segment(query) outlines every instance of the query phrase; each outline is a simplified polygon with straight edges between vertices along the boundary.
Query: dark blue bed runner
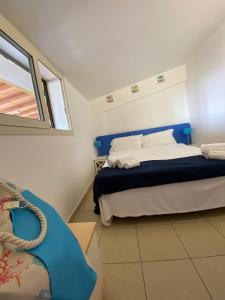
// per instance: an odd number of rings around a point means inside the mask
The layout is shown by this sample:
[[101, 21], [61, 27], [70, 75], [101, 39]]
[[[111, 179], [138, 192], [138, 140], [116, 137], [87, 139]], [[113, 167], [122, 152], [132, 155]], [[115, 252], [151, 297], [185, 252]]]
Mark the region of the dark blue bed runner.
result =
[[198, 180], [222, 176], [225, 176], [225, 161], [219, 160], [207, 160], [201, 155], [198, 156], [195, 156], [175, 159], [167, 160], [162, 160], [146, 161], [141, 163], [140, 166], [129, 170], [116, 168], [103, 168], [95, 177], [93, 190], [94, 192], [94, 201], [96, 204], [95, 213], [100, 213], [98, 199], [104, 194], [109, 194], [130, 189], [144, 187], [148, 187], [166, 184]]

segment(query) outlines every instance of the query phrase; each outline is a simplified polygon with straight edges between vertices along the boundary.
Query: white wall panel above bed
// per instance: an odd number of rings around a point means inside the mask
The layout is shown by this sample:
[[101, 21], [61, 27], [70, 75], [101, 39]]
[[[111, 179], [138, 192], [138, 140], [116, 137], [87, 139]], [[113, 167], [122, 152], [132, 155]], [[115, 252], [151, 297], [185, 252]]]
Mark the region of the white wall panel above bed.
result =
[[116, 132], [127, 131], [144, 128], [153, 127], [178, 123], [182, 123], [188, 121], [187, 115], [186, 96], [186, 90], [185, 83], [181, 83], [177, 85], [160, 91], [156, 93], [131, 102], [105, 112], [106, 116], [106, 125], [107, 131], [111, 133]]
[[152, 77], [138, 83], [139, 88], [139, 92], [134, 94], [131, 93], [131, 86], [126, 87], [112, 93], [114, 101], [111, 103], [106, 103], [106, 96], [95, 99], [90, 102], [91, 111], [93, 123], [93, 129], [96, 136], [105, 134], [146, 128], [186, 122], [189, 120], [186, 93], [186, 73], [185, 66], [181, 66], [163, 73], [165, 77], [165, 82], [161, 83], [157, 83], [157, 76]]

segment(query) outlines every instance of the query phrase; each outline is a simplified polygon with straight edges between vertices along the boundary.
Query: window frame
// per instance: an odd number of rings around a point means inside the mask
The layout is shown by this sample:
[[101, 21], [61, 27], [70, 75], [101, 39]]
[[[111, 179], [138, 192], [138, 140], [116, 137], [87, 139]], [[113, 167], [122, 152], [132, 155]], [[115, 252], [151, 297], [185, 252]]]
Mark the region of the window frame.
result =
[[46, 80], [42, 79], [42, 83], [45, 97], [48, 108], [49, 119], [51, 124], [51, 128], [56, 128], [55, 126], [55, 122], [52, 110], [52, 107], [50, 98], [48, 89]]
[[[8, 134], [18, 135], [16, 134], [49, 135], [72, 135], [73, 133], [70, 118], [66, 94], [64, 86], [64, 78], [53, 65], [51, 65], [47, 59], [27, 40], [0, 14], [0, 30], [3, 34], [3, 38], [5, 36], [12, 40], [13, 44], [18, 45], [20, 52], [22, 48], [28, 55], [32, 60], [31, 66], [33, 73], [35, 77], [35, 83], [32, 76], [32, 79], [35, 91], [35, 96], [38, 95], [40, 100], [36, 99], [40, 116], [44, 120], [37, 120], [11, 115], [0, 113], [0, 135]], [[39, 70], [38, 61], [42, 63], [52, 72], [58, 77], [61, 83], [62, 90], [64, 101], [65, 110], [68, 121], [69, 128], [68, 130], [64, 130], [53, 128], [51, 126], [48, 115], [48, 109], [42, 85], [41, 75]]]
[[[63, 100], [64, 108], [67, 119], [69, 129], [67, 130], [61, 130], [64, 131], [68, 131], [72, 130], [72, 128], [68, 105], [67, 101], [67, 97], [66, 95], [64, 79], [62, 76], [56, 69], [54, 70], [51, 68], [49, 68], [49, 65], [42, 61], [43, 60], [38, 58], [37, 60], [38, 68], [38, 76], [39, 74], [41, 79], [41, 83], [42, 85], [42, 80], [40, 71], [39, 64], [40, 63], [56, 76], [59, 79], [61, 87], [63, 98]], [[45, 103], [46, 101], [46, 105], [48, 108], [48, 101], [46, 98]], [[60, 130], [62, 129], [59, 129], [51, 127], [51, 129]], [[49, 104], [51, 107], [51, 102], [49, 97]], [[42, 91], [45, 98], [45, 95], [42, 87]], [[50, 113], [48, 109], [48, 115]], [[51, 109], [51, 114], [52, 112], [52, 107]], [[51, 119], [50, 122], [51, 124]], [[54, 123], [55, 125], [55, 122]]]

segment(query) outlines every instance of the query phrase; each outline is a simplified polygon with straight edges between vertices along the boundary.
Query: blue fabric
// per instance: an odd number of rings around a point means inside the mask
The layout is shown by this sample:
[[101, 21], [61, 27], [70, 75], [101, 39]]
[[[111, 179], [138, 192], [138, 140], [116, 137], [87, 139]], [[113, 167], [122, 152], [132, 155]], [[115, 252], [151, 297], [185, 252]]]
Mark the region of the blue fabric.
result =
[[99, 171], [95, 178], [94, 185], [94, 200], [96, 204], [95, 212], [99, 214], [99, 207], [98, 198], [104, 194], [109, 194], [130, 189], [144, 187], [148, 187], [171, 183], [191, 181], [221, 176], [225, 176], [225, 161], [217, 160], [208, 160], [201, 156], [196, 156], [167, 160], [143, 161], [139, 167], [126, 170], [127, 169], [111, 168], [104, 168]]
[[[39, 258], [45, 265], [49, 273], [52, 298], [54, 300], [88, 300], [96, 283], [96, 274], [88, 265], [78, 242], [70, 230], [60, 217], [54, 208], [27, 190], [21, 193], [25, 199], [42, 210], [46, 217], [48, 224], [47, 234], [43, 242], [37, 247], [27, 251], [31, 254]], [[15, 209], [11, 210], [13, 228], [15, 235], [27, 240], [33, 240], [40, 234], [40, 224], [38, 219], [30, 210], [23, 208], [25, 209]]]
[[174, 138], [176, 139], [177, 143], [190, 144], [191, 144], [191, 134], [189, 137], [189, 141], [186, 134], [184, 134], [184, 128], [190, 128], [190, 124], [188, 123], [181, 123], [183, 124], [170, 125], [161, 127], [145, 129], [141, 130], [134, 131], [108, 135], [96, 137], [96, 141], [102, 142], [101, 143], [101, 147], [98, 148], [98, 155], [100, 156], [109, 154], [110, 146], [111, 141], [116, 138], [129, 136], [133, 135], [142, 134], [144, 135], [162, 131], [170, 129], [174, 129]]

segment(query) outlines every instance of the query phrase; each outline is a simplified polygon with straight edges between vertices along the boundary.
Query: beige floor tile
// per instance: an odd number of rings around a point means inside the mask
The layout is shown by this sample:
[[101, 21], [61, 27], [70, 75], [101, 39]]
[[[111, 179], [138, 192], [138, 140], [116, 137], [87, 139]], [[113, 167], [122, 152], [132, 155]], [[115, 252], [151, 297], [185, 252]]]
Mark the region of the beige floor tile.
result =
[[93, 211], [95, 206], [95, 202], [94, 204], [93, 199], [89, 194], [87, 195], [86, 195], [82, 202], [81, 206], [80, 207], [80, 211]]
[[225, 238], [225, 219], [219, 219], [217, 220], [210, 220], [210, 222]]
[[192, 263], [188, 260], [179, 260], [177, 261], [148, 262], [143, 263], [144, 276], [146, 289], [147, 293], [147, 299], [156, 300], [211, 300], [207, 292]]
[[171, 225], [160, 225], [156, 226], [141, 226], [137, 228], [138, 235], [139, 245], [141, 256], [141, 260], [144, 261], [162, 260], [173, 259], [187, 258], [188, 257], [183, 247]]
[[80, 207], [80, 211], [93, 211], [95, 206], [95, 204], [93, 200], [93, 187], [91, 186], [85, 196]]
[[124, 264], [107, 264], [103, 265], [104, 274], [106, 281], [105, 289], [104, 294], [104, 300], [145, 300], [145, 292], [142, 274], [141, 265], [140, 263], [126, 263]]
[[186, 213], [174, 214], [170, 215], [170, 221], [173, 223], [179, 223], [194, 222], [203, 221], [204, 219], [202, 213], [203, 212], [195, 212], [193, 213], [189, 212], [191, 213]]
[[100, 229], [102, 225], [101, 226], [101, 222], [100, 215], [98, 215], [91, 211], [79, 211], [75, 218], [74, 222], [95, 222], [97, 223], [96, 226], [97, 229]]
[[173, 225], [183, 243], [185, 248], [191, 257], [198, 257], [211, 256], [225, 254], [225, 240], [217, 230], [207, 221], [202, 222], [186, 223], [177, 223]]
[[103, 263], [109, 263], [130, 262], [136, 262], [140, 260], [137, 237], [136, 230], [135, 228], [123, 228], [125, 229], [103, 230], [100, 243], [100, 250], [101, 258]]
[[207, 288], [213, 299], [214, 300], [224, 300], [225, 298], [225, 278], [224, 274], [225, 266], [225, 258], [224, 256], [218, 257], [220, 256], [216, 257], [207, 258], [199, 259], [193, 259], [193, 261], [197, 269]]
[[135, 228], [135, 225], [134, 218], [129, 217], [125, 218], [118, 218], [114, 217], [111, 225], [109, 226], [104, 226], [103, 224], [103, 230], [114, 229], [118, 229], [130, 227]]
[[101, 237], [102, 231], [102, 229], [96, 229], [95, 233], [96, 233], [97, 240], [98, 244], [99, 245]]
[[141, 226], [150, 225], [168, 224], [170, 224], [170, 220], [168, 215], [161, 215], [157, 216], [147, 216], [139, 217], [135, 218], [135, 222], [137, 227]]
[[218, 208], [216, 209], [208, 210], [204, 212], [203, 211], [203, 216], [208, 219], [211, 220], [225, 219], [225, 208]]

